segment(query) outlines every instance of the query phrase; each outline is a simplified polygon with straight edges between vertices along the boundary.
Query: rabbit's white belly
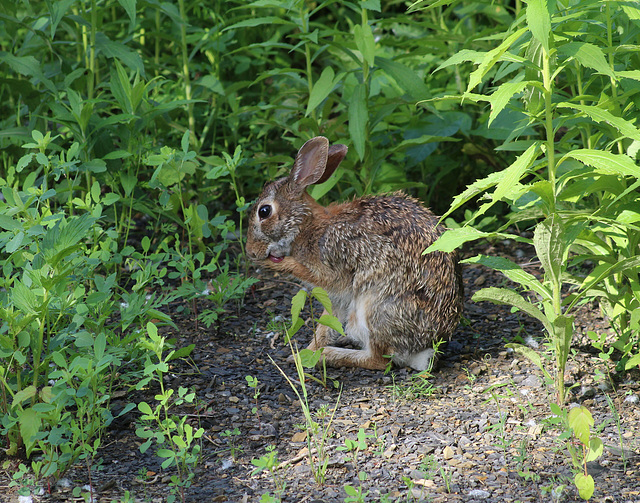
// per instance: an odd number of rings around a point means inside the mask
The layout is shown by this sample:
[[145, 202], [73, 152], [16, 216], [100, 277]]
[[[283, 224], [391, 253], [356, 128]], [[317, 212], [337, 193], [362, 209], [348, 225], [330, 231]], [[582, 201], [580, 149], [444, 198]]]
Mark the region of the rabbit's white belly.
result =
[[354, 299], [350, 308], [351, 308], [349, 313], [345, 331], [349, 337], [361, 344], [362, 348], [365, 349], [369, 348], [370, 333], [367, 321], [367, 315], [370, 304], [370, 299], [367, 297], [361, 297]]

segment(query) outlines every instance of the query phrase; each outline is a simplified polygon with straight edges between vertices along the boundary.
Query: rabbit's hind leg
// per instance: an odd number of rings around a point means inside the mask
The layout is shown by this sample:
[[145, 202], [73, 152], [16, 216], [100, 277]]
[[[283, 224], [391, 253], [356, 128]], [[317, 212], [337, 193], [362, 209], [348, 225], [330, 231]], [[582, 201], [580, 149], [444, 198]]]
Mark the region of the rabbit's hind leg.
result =
[[331, 346], [325, 347], [322, 354], [324, 359], [327, 364], [333, 367], [358, 367], [373, 370], [384, 370], [389, 363], [389, 359], [385, 355], [381, 347], [369, 345], [363, 349], [358, 349], [340, 348]]

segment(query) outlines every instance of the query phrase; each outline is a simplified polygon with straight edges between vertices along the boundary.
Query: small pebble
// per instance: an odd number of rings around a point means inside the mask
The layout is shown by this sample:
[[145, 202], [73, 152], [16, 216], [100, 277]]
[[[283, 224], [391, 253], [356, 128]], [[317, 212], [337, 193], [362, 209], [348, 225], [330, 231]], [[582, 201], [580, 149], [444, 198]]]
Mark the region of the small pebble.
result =
[[482, 490], [478, 489], [474, 489], [469, 492], [468, 495], [470, 498], [482, 500], [486, 499], [490, 497], [490, 493], [487, 491]]
[[634, 394], [633, 394], [625, 397], [624, 402], [627, 403], [637, 404], [640, 400], [638, 395]]

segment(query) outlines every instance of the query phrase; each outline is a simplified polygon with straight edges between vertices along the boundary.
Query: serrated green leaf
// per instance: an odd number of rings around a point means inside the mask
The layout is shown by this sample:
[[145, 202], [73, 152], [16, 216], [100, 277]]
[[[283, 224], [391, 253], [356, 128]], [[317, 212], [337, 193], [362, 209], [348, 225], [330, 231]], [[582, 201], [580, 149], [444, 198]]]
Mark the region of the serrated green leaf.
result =
[[554, 213], [535, 227], [533, 240], [537, 255], [541, 262], [544, 272], [555, 285], [561, 283], [561, 276], [563, 268], [565, 247], [564, 234], [564, 225], [560, 217]]
[[480, 264], [501, 272], [508, 278], [516, 283], [525, 287], [539, 294], [543, 300], [552, 300], [552, 293], [546, 288], [541, 283], [535, 276], [527, 272], [514, 262], [506, 258], [497, 256], [491, 256], [479, 255], [468, 259], [464, 263], [469, 263]]
[[510, 305], [517, 308], [532, 317], [538, 320], [543, 324], [549, 335], [553, 335], [553, 326], [541, 310], [514, 291], [502, 288], [490, 287], [479, 290], [473, 295], [472, 299], [474, 302], [489, 301], [494, 303]]
[[606, 151], [591, 149], [576, 149], [565, 154], [558, 164], [558, 165], [566, 158], [572, 158], [577, 160], [586, 165], [594, 167], [599, 173], [608, 174], [614, 174], [624, 176], [633, 176], [640, 179], [640, 167], [630, 158], [623, 154], [616, 154]]
[[449, 253], [458, 248], [463, 244], [467, 242], [490, 237], [492, 233], [483, 232], [472, 227], [463, 227], [446, 230], [438, 239], [422, 253], [425, 254], [437, 251], [441, 251]]
[[568, 424], [573, 430], [575, 436], [585, 445], [589, 445], [590, 439], [590, 429], [594, 424], [594, 420], [589, 410], [583, 406], [579, 406], [571, 409], [568, 415]]
[[36, 395], [37, 391], [36, 387], [34, 385], [30, 385], [19, 391], [15, 393], [12, 400], [11, 407], [12, 408], [16, 407], [16, 405], [21, 405], [25, 401], [31, 398]]
[[601, 48], [593, 44], [582, 42], [569, 42], [558, 47], [558, 52], [568, 57], [572, 57], [579, 62], [582, 66], [596, 70], [599, 73], [610, 77], [617, 81], [617, 77], [609, 65], [605, 55]]
[[476, 196], [486, 191], [491, 187], [496, 186], [495, 190], [491, 197], [491, 202], [482, 206], [482, 211], [479, 210], [473, 218], [476, 218], [487, 211], [491, 206], [507, 195], [509, 191], [513, 189], [514, 184], [523, 176], [532, 165], [537, 155], [538, 151], [539, 143], [535, 142], [508, 167], [504, 170], [492, 173], [483, 179], [477, 180], [466, 188], [462, 193], [454, 197], [453, 201], [449, 209], [440, 219], [443, 219], [464, 204]]
[[631, 122], [621, 117], [616, 116], [607, 110], [600, 107], [563, 102], [557, 105], [560, 108], [572, 108], [580, 111], [584, 113], [589, 117], [596, 122], [609, 124], [615, 128], [625, 137], [636, 140], [640, 140], [640, 130]]
[[317, 299], [328, 313], [330, 315], [332, 315], [332, 304], [329, 296], [325, 290], [319, 287], [314, 287], [311, 292], [311, 295]]
[[493, 121], [506, 106], [514, 95], [523, 91], [531, 83], [527, 81], [522, 81], [520, 82], [510, 82], [500, 85], [496, 91], [490, 96], [491, 110], [489, 117], [488, 126], [490, 127]]
[[527, 30], [527, 28], [521, 28], [510, 35], [497, 47], [486, 53], [482, 61], [476, 70], [471, 73], [466, 91], [471, 92], [477, 85], [481, 83], [484, 77], [502, 57], [516, 40], [522, 36]]
[[21, 436], [25, 446], [27, 456], [30, 455], [35, 445], [35, 438], [41, 428], [42, 422], [36, 410], [29, 408], [22, 411], [18, 414], [18, 418]]

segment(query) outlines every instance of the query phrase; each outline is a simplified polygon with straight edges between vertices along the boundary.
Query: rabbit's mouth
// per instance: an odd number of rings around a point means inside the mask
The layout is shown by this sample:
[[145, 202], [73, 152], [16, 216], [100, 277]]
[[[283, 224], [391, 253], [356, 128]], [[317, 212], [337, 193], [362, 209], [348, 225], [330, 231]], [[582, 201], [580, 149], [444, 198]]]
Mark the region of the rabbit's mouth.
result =
[[282, 256], [275, 256], [271, 254], [269, 254], [267, 258], [271, 261], [275, 263], [278, 263], [282, 261], [284, 257]]

